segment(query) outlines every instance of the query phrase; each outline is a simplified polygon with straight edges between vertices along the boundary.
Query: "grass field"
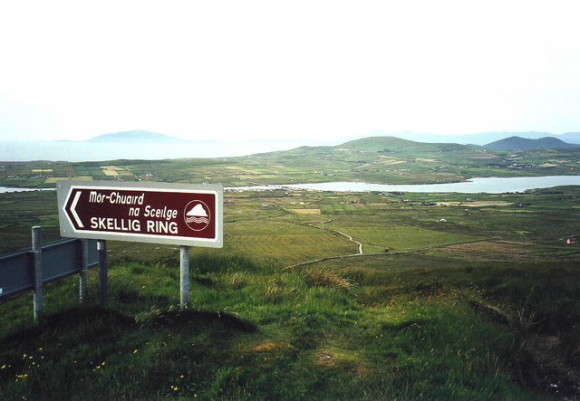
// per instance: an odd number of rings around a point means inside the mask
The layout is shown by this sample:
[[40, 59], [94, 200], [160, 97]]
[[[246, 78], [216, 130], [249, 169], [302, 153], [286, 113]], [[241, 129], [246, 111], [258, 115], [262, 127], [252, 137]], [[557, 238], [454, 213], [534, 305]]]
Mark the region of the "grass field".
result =
[[[194, 249], [192, 253], [192, 307], [180, 311], [178, 247], [117, 242], [109, 244], [111, 297], [108, 307], [99, 306], [97, 271], [91, 272], [90, 289], [92, 301], [78, 306], [78, 280], [74, 277], [47, 287], [44, 320], [38, 325], [32, 325], [32, 301], [29, 293], [0, 303], [0, 398], [10, 400], [414, 400], [530, 400], [573, 399], [579, 395], [580, 373], [580, 250], [564, 243], [578, 231], [576, 215], [580, 189], [572, 187], [517, 194], [495, 195], [285, 192], [225, 192], [224, 249]], [[3, 252], [29, 245], [30, 226], [41, 224], [47, 242], [59, 237], [55, 194], [52, 190], [0, 195]], [[358, 255], [358, 243], [362, 244], [363, 255]]]

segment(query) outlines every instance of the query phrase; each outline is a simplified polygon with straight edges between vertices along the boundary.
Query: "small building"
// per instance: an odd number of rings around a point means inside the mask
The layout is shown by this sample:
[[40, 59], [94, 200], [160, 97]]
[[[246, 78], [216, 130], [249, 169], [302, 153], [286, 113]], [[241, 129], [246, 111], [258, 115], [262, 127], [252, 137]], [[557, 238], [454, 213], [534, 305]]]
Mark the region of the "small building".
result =
[[577, 241], [575, 238], [568, 238], [566, 241], [567, 245], [572, 245], [570, 246], [576, 245]]

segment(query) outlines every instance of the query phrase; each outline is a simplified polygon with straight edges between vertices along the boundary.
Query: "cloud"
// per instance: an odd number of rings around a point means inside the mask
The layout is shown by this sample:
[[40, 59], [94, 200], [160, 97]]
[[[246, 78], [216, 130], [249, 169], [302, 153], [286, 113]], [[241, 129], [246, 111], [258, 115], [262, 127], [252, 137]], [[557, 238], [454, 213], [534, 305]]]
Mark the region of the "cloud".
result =
[[332, 138], [360, 135], [375, 129], [429, 131], [444, 133], [485, 131], [489, 129], [566, 131], [579, 129], [580, 119], [576, 111], [580, 92], [580, 55], [576, 41], [580, 28], [576, 20], [580, 7], [578, 1], [506, 1], [467, 2], [463, 0], [353, 1], [349, 0], [272, 2], [268, 0], [218, 3], [178, 0], [161, 3], [126, 0], [104, 0], [97, 2], [20, 0], [0, 2], [0, 37], [7, 38], [0, 47], [0, 114], [11, 124], [0, 131], [0, 138], [44, 136], [81, 139], [109, 132], [140, 128], [193, 139], [243, 140], [281, 138]]

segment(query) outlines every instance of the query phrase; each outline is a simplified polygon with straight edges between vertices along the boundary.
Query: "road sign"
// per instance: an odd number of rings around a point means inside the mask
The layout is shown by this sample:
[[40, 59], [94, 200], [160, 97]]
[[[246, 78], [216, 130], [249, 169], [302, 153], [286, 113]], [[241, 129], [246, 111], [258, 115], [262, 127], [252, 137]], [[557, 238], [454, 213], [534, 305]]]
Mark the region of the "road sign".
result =
[[216, 184], [206, 184], [202, 185], [155, 183], [93, 181], [58, 181], [57, 190], [61, 236], [66, 237], [157, 243], [190, 246], [223, 247], [223, 186]]

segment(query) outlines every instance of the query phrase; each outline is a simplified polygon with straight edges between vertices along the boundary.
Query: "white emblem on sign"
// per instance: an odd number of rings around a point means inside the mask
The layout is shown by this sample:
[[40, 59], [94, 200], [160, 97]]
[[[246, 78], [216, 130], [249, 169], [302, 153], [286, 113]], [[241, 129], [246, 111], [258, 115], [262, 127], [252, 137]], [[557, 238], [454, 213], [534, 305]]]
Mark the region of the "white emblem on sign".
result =
[[189, 228], [195, 231], [200, 231], [206, 228], [210, 224], [211, 218], [210, 214], [209, 209], [205, 203], [199, 200], [195, 200], [188, 203], [185, 209], [185, 221]]

